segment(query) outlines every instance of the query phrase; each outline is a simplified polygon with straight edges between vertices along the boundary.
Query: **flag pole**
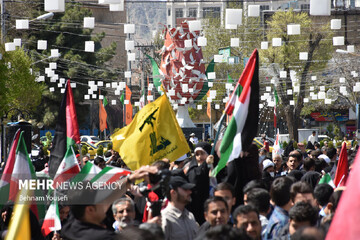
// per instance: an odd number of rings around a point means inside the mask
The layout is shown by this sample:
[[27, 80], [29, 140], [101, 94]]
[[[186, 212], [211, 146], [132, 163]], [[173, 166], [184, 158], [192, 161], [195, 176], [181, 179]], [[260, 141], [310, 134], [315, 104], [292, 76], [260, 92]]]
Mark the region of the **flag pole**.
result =
[[220, 123], [218, 127], [218, 128], [214, 141], [214, 143], [211, 150], [211, 155], [214, 155], [215, 147], [218, 140], [222, 124], [225, 118], [226, 114], [225, 110], [220, 119]]

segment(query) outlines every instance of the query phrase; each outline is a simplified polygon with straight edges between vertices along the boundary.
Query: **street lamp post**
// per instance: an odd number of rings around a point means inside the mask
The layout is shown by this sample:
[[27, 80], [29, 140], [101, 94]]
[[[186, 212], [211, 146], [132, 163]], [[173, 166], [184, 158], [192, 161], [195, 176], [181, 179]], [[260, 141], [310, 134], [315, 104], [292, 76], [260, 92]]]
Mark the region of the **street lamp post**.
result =
[[[6, 26], [5, 11], [6, 13], [5, 6], [5, 2], [4, 0], [0, 0], [1, 2], [1, 43], [4, 44], [6, 40], [5, 38], [6, 36]], [[34, 22], [34, 21], [50, 19], [54, 16], [54, 14], [53, 12], [49, 12], [39, 16], [34, 19], [29, 20], [29, 22]]]

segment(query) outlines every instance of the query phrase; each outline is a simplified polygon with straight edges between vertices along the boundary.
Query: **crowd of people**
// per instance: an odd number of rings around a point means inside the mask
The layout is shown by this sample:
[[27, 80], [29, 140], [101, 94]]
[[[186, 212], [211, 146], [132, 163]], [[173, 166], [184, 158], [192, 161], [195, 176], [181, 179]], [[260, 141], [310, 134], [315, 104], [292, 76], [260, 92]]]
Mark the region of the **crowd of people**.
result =
[[[270, 154], [268, 146], [259, 150], [256, 145], [251, 145], [243, 154], [231, 162], [214, 177], [209, 173], [219, 160], [219, 152], [216, 148], [215, 155], [210, 155], [212, 147], [210, 143], [200, 141], [192, 146], [193, 151], [172, 162], [167, 159], [156, 161], [150, 167], [146, 165], [120, 181], [120, 187], [106, 202], [80, 205], [68, 205], [60, 203], [59, 207], [62, 229], [47, 236], [41, 236], [41, 225], [36, 218], [31, 218], [32, 239], [62, 239], [66, 240], [117, 239], [163, 239], [167, 240], [208, 239], [251, 239], [255, 240], [282, 239], [324, 239], [328, 230], [344, 188], [334, 188], [327, 183], [318, 184], [320, 178], [327, 172], [333, 179], [336, 169], [340, 149], [327, 146], [310, 150], [305, 148], [304, 143], [298, 143], [296, 147], [291, 143], [282, 155]], [[108, 165], [126, 168], [126, 165], [116, 151], [111, 150], [103, 157], [96, 157], [93, 161], [86, 157], [78, 161], [82, 167], [90, 160], [101, 169]], [[4, 238], [11, 217], [12, 205], [8, 204], [1, 211], [1, 233]], [[355, 155], [353, 149], [348, 149], [350, 172]], [[76, 198], [83, 198], [89, 194], [79, 190], [76, 194]], [[135, 184], [135, 180], [143, 179], [143, 182]]]

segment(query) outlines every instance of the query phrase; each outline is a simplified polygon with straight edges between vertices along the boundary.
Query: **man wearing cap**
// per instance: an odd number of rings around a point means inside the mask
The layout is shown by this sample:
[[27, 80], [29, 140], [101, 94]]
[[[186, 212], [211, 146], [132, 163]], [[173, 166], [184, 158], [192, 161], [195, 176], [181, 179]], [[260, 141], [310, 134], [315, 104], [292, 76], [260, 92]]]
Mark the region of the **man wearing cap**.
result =
[[190, 135], [190, 139], [189, 139], [194, 145], [198, 144], [198, 139], [195, 134], [196, 133], [191, 133]]
[[165, 236], [165, 240], [171, 239], [172, 240], [190, 240], [195, 238], [196, 233], [198, 230], [198, 225], [195, 220], [194, 215], [185, 208], [186, 205], [191, 202], [191, 196], [192, 190], [195, 186], [194, 184], [190, 183], [180, 176], [172, 176], [169, 183], [170, 191], [167, 193], [169, 201], [168, 206], [161, 212], [162, 220], [162, 227]]

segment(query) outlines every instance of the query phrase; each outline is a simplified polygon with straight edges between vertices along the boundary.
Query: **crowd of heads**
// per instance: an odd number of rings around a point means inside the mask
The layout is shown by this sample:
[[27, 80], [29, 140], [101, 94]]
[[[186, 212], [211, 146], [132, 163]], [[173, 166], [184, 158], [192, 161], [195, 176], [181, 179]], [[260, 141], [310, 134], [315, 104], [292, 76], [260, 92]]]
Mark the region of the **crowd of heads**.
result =
[[[63, 224], [69, 227], [75, 221], [87, 224], [86, 229], [97, 228], [103, 235], [105, 240], [109, 236], [113, 239], [253, 239], [305, 239], [307, 235], [315, 239], [324, 239], [328, 230], [341, 196], [343, 189], [335, 189], [327, 183], [318, 184], [320, 179], [325, 173], [333, 175], [336, 168], [339, 151], [334, 148], [325, 146], [321, 148], [314, 144], [316, 149], [308, 151], [303, 143], [299, 143], [297, 149], [292, 146], [282, 154], [271, 154], [271, 150], [259, 149], [255, 145], [251, 145], [246, 152], [228, 164], [216, 177], [210, 174], [213, 168], [219, 161], [218, 148], [211, 157], [212, 144], [200, 141], [192, 133], [189, 143], [193, 151], [177, 159], [161, 159], [152, 164], [158, 171], [158, 175], [151, 175], [139, 184], [130, 184], [125, 195], [114, 201], [110, 207], [102, 204], [66, 206], [60, 206], [60, 217]], [[103, 156], [97, 156], [92, 160], [85, 155], [80, 162], [84, 167], [89, 161], [101, 169], [107, 166], [127, 167], [116, 151], [110, 150]], [[12, 204], [2, 208], [1, 231], [6, 231], [12, 211]], [[53, 239], [67, 239], [62, 229], [60, 233], [52, 234]], [[349, 166], [351, 166], [353, 154], [349, 152]]]

